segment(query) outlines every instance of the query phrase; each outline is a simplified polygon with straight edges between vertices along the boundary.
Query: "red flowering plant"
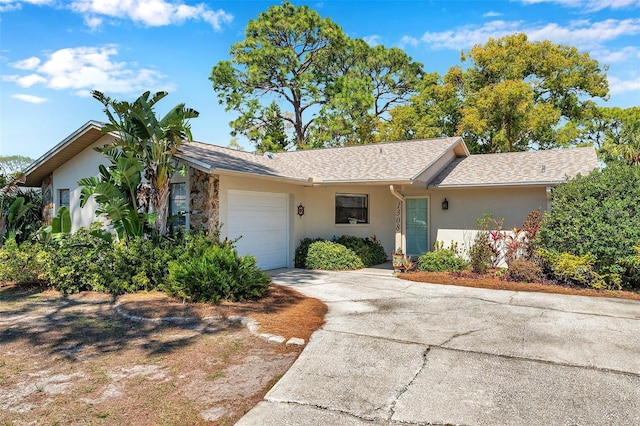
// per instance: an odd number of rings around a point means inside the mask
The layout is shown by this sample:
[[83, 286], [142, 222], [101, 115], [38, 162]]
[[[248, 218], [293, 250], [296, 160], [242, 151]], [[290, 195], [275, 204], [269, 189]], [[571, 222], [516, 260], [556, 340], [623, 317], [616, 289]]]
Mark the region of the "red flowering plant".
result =
[[504, 218], [494, 218], [491, 214], [485, 213], [483, 217], [478, 219], [478, 226], [481, 231], [489, 234], [488, 243], [492, 256], [490, 267], [498, 267], [503, 260], [508, 264], [515, 260], [531, 260], [535, 250], [535, 238], [540, 227], [542, 219], [542, 212], [538, 209], [529, 213], [521, 228], [515, 227], [508, 231], [503, 229]]

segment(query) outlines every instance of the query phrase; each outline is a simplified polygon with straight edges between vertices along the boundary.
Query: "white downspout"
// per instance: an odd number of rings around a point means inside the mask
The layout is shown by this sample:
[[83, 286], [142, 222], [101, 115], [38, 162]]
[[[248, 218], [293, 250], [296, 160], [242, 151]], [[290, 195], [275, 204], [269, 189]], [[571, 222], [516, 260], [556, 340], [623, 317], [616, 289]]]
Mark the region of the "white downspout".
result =
[[398, 192], [394, 189], [394, 185], [390, 185], [390, 190], [393, 196], [397, 198], [400, 201], [404, 203], [405, 199], [405, 198], [402, 194]]

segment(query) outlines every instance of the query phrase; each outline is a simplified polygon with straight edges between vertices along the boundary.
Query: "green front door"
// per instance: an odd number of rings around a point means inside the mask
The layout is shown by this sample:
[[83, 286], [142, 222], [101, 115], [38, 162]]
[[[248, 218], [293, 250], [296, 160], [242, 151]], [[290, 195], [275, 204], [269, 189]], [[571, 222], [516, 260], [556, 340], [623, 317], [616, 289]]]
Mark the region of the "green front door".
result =
[[409, 255], [420, 255], [428, 251], [428, 198], [408, 198], [406, 201], [406, 253]]

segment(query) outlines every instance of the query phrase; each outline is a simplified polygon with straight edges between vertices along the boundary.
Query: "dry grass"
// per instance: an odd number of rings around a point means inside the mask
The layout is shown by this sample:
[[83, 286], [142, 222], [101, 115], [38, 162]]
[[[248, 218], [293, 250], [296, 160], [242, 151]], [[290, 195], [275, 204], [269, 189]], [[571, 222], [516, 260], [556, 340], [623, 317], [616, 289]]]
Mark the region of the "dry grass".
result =
[[399, 278], [412, 281], [439, 284], [514, 291], [548, 293], [596, 297], [617, 298], [635, 300], [640, 300], [640, 294], [635, 292], [591, 289], [565, 286], [553, 284], [529, 283], [522, 283], [507, 281], [490, 274], [483, 275], [442, 272], [416, 272], [412, 273], [398, 274]]
[[[316, 299], [307, 298], [288, 288], [273, 286], [267, 297], [259, 300], [235, 304], [212, 305], [184, 303], [160, 293], [128, 295], [118, 299], [104, 294], [87, 292], [69, 296], [41, 288], [0, 285], [0, 419], [8, 425], [46, 424], [139, 425], [231, 425], [256, 404], [296, 359], [302, 348], [268, 343], [252, 335], [244, 328], [229, 325], [224, 319], [232, 315], [250, 316], [261, 322], [260, 331], [307, 339], [313, 331], [322, 325], [326, 306]], [[171, 316], [208, 317], [209, 321], [180, 325], [131, 322], [115, 312], [117, 302], [126, 313], [151, 318]]]

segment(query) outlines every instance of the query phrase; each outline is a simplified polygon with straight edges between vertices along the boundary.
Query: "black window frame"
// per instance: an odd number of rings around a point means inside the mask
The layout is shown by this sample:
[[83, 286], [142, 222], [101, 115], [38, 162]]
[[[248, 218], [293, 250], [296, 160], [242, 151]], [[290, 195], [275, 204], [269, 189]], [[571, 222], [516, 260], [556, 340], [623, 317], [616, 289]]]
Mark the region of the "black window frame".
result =
[[[351, 224], [352, 225], [366, 225], [370, 223], [369, 194], [355, 193], [335, 193], [334, 198], [335, 213], [334, 218], [334, 223], [337, 225]], [[360, 203], [356, 201], [358, 199], [364, 199], [364, 203]]]

